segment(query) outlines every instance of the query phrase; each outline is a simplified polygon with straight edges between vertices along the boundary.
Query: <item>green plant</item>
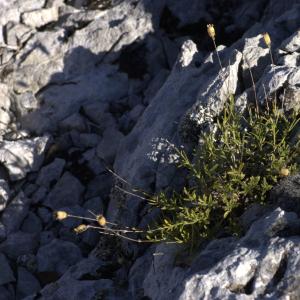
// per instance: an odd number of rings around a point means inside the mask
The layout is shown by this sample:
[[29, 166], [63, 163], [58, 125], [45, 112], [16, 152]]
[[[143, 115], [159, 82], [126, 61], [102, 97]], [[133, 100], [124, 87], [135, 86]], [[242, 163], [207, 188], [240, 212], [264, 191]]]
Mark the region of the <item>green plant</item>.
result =
[[293, 132], [300, 119], [299, 112], [294, 111], [286, 115], [275, 105], [265, 112], [259, 112], [254, 108], [249, 107], [243, 116], [235, 110], [234, 98], [231, 96], [217, 122], [217, 128], [216, 132], [205, 133], [202, 137], [203, 142], [195, 149], [192, 162], [184, 151], [176, 149], [179, 156], [179, 167], [187, 169], [189, 176], [189, 182], [183, 189], [181, 193], [173, 193], [169, 196], [163, 192], [150, 199], [152, 205], [161, 209], [162, 215], [162, 223], [148, 230], [148, 239], [182, 243], [190, 242], [194, 244], [204, 239], [215, 237], [221, 232], [226, 232], [237, 235], [240, 231], [239, 218], [246, 208], [253, 203], [266, 204], [268, 192], [280, 177], [289, 175], [300, 169], [295, 160], [300, 154], [300, 139], [294, 144], [288, 143]]

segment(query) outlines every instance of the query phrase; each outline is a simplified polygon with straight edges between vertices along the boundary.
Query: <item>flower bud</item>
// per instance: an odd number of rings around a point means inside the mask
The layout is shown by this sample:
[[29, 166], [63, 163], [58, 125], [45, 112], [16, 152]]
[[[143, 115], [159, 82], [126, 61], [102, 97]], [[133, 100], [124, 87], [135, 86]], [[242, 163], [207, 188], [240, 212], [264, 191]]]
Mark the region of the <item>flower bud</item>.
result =
[[63, 220], [67, 218], [68, 216], [67, 212], [63, 211], [57, 211], [55, 212], [54, 213], [54, 218], [57, 220]]
[[207, 26], [207, 30], [208, 34], [210, 37], [210, 38], [215, 39], [215, 32], [214, 25], [212, 24], [208, 24]]
[[280, 176], [284, 177], [288, 176], [290, 172], [289, 169], [285, 168], [282, 168], [280, 171]]
[[88, 228], [88, 226], [84, 224], [82, 224], [80, 225], [75, 228], [74, 227], [74, 231], [78, 234], [79, 234], [87, 230]]
[[106, 218], [102, 215], [98, 215], [96, 219], [97, 219], [98, 224], [102, 227], [104, 227], [106, 224]]
[[271, 45], [271, 40], [270, 36], [267, 32], [263, 34], [263, 38], [265, 43], [269, 48]]

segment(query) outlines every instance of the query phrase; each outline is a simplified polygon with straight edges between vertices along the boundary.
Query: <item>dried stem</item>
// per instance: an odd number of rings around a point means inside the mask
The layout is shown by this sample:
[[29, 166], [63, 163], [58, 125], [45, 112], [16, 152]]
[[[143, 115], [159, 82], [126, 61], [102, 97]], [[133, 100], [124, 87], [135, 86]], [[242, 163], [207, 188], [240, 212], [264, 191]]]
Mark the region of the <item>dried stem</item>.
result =
[[222, 71], [223, 67], [220, 59], [219, 54], [217, 50], [217, 46], [215, 40], [215, 38], [212, 38], [215, 49], [217, 55], [218, 61], [221, 69]]
[[259, 108], [257, 95], [256, 91], [256, 87], [254, 79], [252, 70], [248, 61], [247, 60], [246, 58], [245, 61], [247, 63], [251, 79], [252, 83], [253, 90], [256, 104], [256, 110], [259, 115]]

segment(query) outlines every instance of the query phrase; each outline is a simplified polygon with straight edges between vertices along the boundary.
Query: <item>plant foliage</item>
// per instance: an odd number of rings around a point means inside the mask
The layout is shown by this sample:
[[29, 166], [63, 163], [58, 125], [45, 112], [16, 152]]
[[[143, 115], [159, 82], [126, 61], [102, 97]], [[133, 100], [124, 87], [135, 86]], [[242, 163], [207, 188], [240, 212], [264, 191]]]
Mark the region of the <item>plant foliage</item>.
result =
[[300, 170], [296, 160], [300, 155], [300, 139], [291, 144], [291, 138], [300, 119], [299, 112], [294, 111], [286, 114], [275, 105], [264, 112], [260, 112], [256, 109], [248, 107], [244, 116], [237, 112], [234, 105], [234, 99], [232, 95], [225, 105], [224, 110], [216, 122], [217, 130], [203, 135], [202, 142], [194, 151], [192, 161], [183, 150], [176, 149], [180, 157], [178, 166], [188, 170], [189, 178], [189, 184], [179, 193], [174, 193], [170, 196], [163, 192], [151, 198], [150, 203], [154, 206], [160, 208], [162, 213], [162, 223], [148, 230], [148, 239], [182, 243], [190, 242], [194, 244], [204, 239], [215, 237], [222, 232], [236, 234], [240, 233], [239, 218], [246, 209], [253, 203], [267, 204], [268, 193], [274, 184], [282, 177]]

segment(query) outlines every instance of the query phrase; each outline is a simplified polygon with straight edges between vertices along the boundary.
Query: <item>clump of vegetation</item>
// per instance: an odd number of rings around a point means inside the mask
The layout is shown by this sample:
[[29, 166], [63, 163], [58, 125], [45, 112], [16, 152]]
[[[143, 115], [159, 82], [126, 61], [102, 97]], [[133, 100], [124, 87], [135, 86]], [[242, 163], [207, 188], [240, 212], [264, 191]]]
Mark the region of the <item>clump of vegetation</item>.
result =
[[287, 115], [275, 106], [265, 112], [258, 113], [256, 108], [249, 108], [244, 116], [235, 110], [234, 98], [230, 97], [229, 101], [225, 104], [224, 111], [217, 121], [217, 131], [204, 134], [202, 138], [202, 142], [194, 152], [192, 161], [183, 150], [176, 149], [179, 156], [179, 166], [188, 170], [189, 178], [189, 184], [179, 193], [174, 193], [169, 197], [163, 192], [151, 199], [151, 204], [161, 209], [162, 213], [162, 224], [148, 233], [150, 239], [165, 241], [174, 241], [179, 243], [194, 242], [204, 239], [215, 237], [221, 232], [226, 232], [237, 235], [240, 231], [239, 218], [246, 208], [255, 203], [266, 204], [268, 192], [280, 178], [300, 170], [295, 159], [300, 156], [300, 139], [293, 146], [289, 141], [296, 126], [300, 120], [300, 114], [294, 111]]
[[[250, 70], [255, 98], [255, 107], [248, 106], [243, 116], [235, 108], [234, 97], [230, 94], [222, 113], [219, 117], [216, 124], [217, 130], [202, 135], [202, 141], [194, 151], [193, 160], [191, 160], [183, 150], [175, 149], [179, 156], [179, 167], [188, 169], [189, 181], [180, 193], [174, 193], [170, 196], [163, 192], [150, 199], [151, 204], [161, 209], [162, 213], [162, 222], [155, 228], [148, 231], [148, 239], [182, 243], [197, 243], [204, 239], [212, 238], [222, 234], [239, 234], [241, 230], [239, 223], [239, 218], [250, 205], [255, 203], [266, 204], [270, 190], [281, 178], [300, 171], [297, 159], [300, 155], [300, 136], [294, 145], [290, 142], [297, 124], [300, 123], [300, 111], [293, 111], [285, 114], [277, 105], [276, 94], [273, 103], [268, 104], [268, 99], [266, 99], [267, 110], [260, 111], [257, 98], [251, 68]], [[206, 29], [213, 42], [221, 70], [222, 66], [215, 41], [215, 32], [213, 24], [209, 24]], [[268, 33], [264, 33], [263, 38], [269, 50], [272, 64], [274, 64], [271, 49], [271, 39]]]

